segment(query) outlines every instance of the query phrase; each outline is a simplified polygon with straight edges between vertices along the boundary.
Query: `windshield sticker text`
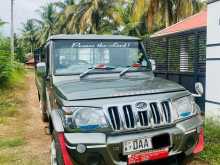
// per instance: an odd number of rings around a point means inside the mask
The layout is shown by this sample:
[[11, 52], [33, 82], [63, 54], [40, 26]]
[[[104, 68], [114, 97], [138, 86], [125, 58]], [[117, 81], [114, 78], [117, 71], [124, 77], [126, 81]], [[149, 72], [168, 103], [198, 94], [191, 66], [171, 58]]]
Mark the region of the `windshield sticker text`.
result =
[[94, 43], [88, 42], [73, 42], [72, 44], [72, 48], [127, 48], [138, 47], [138, 44], [134, 42], [133, 43], [131, 42], [98, 42]]

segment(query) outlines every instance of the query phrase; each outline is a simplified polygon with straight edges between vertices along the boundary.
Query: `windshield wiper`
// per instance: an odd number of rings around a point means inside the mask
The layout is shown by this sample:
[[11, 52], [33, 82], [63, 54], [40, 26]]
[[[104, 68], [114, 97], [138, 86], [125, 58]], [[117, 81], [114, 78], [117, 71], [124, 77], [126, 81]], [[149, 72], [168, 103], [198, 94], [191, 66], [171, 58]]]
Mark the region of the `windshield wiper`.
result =
[[114, 67], [103, 65], [98, 65], [90, 68], [88, 68], [88, 70], [84, 72], [79, 75], [80, 77], [80, 79], [91, 73], [92, 71], [97, 70], [112, 70], [116, 68]]
[[128, 67], [128, 68], [125, 69], [120, 72], [120, 77], [124, 76], [124, 75], [132, 69], [134, 68], [137, 69], [145, 67], [145, 66], [140, 65], [142, 64], [133, 64], [133, 65]]

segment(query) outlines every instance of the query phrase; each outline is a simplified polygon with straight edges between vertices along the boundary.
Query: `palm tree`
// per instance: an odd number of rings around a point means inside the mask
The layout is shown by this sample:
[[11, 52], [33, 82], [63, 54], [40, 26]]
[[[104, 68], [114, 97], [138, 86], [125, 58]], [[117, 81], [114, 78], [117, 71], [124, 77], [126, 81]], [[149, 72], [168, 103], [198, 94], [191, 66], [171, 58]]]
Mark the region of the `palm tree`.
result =
[[121, 32], [122, 34], [131, 35], [138, 35], [139, 37], [147, 34], [148, 31], [152, 32], [154, 22], [155, 20], [155, 16], [158, 11], [157, 11], [159, 3], [159, 0], [128, 0], [127, 2], [126, 0], [126, 5], [119, 8], [117, 8], [118, 12], [120, 13], [121, 19], [123, 21], [121, 24]]
[[130, 1], [126, 1], [126, 6], [121, 7], [117, 9], [119, 12], [122, 19], [123, 20], [121, 33], [123, 34], [132, 35], [138, 35], [139, 37], [152, 31], [154, 28], [155, 21], [157, 20], [156, 16], [160, 14], [158, 14], [159, 3], [160, 5], [160, 0], [128, 0]]
[[45, 6], [42, 6], [40, 10], [38, 10], [39, 13], [41, 17], [41, 20], [39, 20], [35, 19], [34, 21], [39, 24], [39, 30], [37, 35], [38, 37], [38, 41], [40, 45], [44, 44], [50, 35], [56, 34], [56, 25], [55, 27], [57, 20], [55, 6], [51, 3], [50, 3]]
[[193, 14], [197, 13], [205, 8], [206, 8], [206, 4], [207, 2], [206, 1], [198, 0], [192, 0], [193, 10]]
[[81, 33], [98, 33], [103, 30], [102, 29], [101, 27], [106, 27], [111, 24], [116, 26], [120, 24], [120, 19], [119, 15], [115, 9], [122, 1], [123, 0], [110, 0], [106, 1], [100, 0], [88, 0], [86, 1], [82, 0], [78, 6], [78, 9], [75, 16], [75, 23], [77, 31]]
[[58, 30], [58, 33], [75, 33], [75, 30], [73, 24], [75, 24], [75, 18], [74, 18], [76, 10], [77, 10], [77, 5], [75, 4], [75, 0], [66, 0], [63, 2], [55, 2], [54, 4], [59, 10], [59, 12], [57, 14], [57, 22], [56, 26]]
[[143, 13], [144, 0], [135, 1], [127, 1], [126, 5], [120, 7], [116, 9], [120, 16], [120, 19], [118, 20], [121, 20], [120, 25], [118, 29], [120, 34], [131, 35], [141, 36], [141, 32], [143, 32], [143, 28], [142, 30], [139, 28], [142, 23], [143, 25], [143, 21], [142, 19], [144, 12]]
[[36, 48], [37, 39], [36, 34], [37, 36], [38, 28], [39, 28], [36, 23], [35, 23], [33, 19], [32, 21], [31, 18], [29, 21], [28, 19], [26, 23], [23, 23], [22, 34], [21, 40], [21, 44], [29, 49], [28, 51], [33, 52], [34, 48]]
[[[177, 22], [184, 18], [189, 16], [201, 9], [202, 4], [201, 4], [200, 0], [137, 0], [126, 0], [116, 1], [112, 0], [107, 2], [99, 0], [89, 0], [85, 1], [81, 1], [80, 8], [76, 13], [75, 20], [75, 26], [77, 25], [79, 29], [78, 32], [85, 33], [97, 33], [105, 31], [111, 29], [115, 30], [120, 29], [121, 33], [125, 34], [142, 36], [148, 32], [150, 33], [159, 28], [167, 27], [172, 24]], [[193, 7], [197, 5], [197, 8]]]
[[[199, 0], [134, 0], [133, 3], [133, 13], [132, 17], [136, 18], [131, 21], [134, 22], [138, 22], [142, 23], [145, 22], [146, 28], [149, 33], [153, 32], [155, 28], [156, 29], [158, 28], [167, 27], [174, 23], [175, 23], [201, 10], [201, 8], [205, 5]], [[142, 19], [145, 18], [145, 20]]]
[[79, 8], [75, 18], [77, 19], [75, 20], [79, 20], [78, 29], [79, 32], [82, 33], [98, 33], [96, 32], [100, 30], [100, 25], [102, 17], [101, 15], [103, 11], [103, 6], [104, 8], [103, 2], [100, 0], [89, 0], [85, 2], [83, 1], [80, 2]]
[[177, 16], [176, 17], [175, 21], [177, 22], [180, 21], [185, 18], [200, 11], [200, 10], [204, 8], [205, 4], [205, 2], [203, 2], [200, 0], [185, 0], [184, 2], [180, 0], [177, 0], [176, 3], [177, 8], [176, 9], [176, 13], [173, 13]]
[[113, 33], [114, 31], [119, 32], [125, 34], [142, 36], [164, 27], [166, 27], [188, 16], [193, 14], [201, 9], [205, 5], [198, 0], [128, 0], [81, 0], [76, 5], [75, 0], [66, 0], [63, 2], [50, 3], [43, 7], [38, 11], [41, 17], [41, 20], [35, 20], [35, 24], [39, 25], [36, 34], [39, 45], [41, 45], [46, 42], [47, 39], [50, 35], [58, 33], [102, 33]]

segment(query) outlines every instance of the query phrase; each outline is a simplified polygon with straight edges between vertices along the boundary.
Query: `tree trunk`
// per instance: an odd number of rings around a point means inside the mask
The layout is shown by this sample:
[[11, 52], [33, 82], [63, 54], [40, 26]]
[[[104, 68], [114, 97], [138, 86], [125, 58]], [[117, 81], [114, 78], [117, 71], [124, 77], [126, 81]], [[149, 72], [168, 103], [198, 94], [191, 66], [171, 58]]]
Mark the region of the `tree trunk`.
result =
[[170, 25], [169, 20], [169, 6], [167, 0], [165, 2], [165, 27], [168, 27]]

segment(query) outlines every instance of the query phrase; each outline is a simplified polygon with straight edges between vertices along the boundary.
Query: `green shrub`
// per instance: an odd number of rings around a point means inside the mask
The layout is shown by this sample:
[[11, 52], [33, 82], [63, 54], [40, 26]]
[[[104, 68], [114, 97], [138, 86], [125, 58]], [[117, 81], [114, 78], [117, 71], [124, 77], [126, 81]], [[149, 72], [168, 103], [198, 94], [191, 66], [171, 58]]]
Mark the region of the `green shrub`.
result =
[[[19, 63], [15, 61], [11, 62], [10, 44], [10, 39], [5, 37], [0, 36], [0, 89], [4, 87], [9, 87], [16, 84], [22, 80], [24, 73], [24, 69], [23, 64]], [[21, 61], [22, 60], [18, 59], [17, 58], [16, 54], [15, 57], [17, 60]], [[21, 51], [20, 53], [22, 53]]]
[[24, 68], [22, 64], [16, 62], [12, 62], [12, 64], [10, 58], [10, 53], [6, 51], [2, 50], [0, 50], [0, 88], [12, 85], [17, 83], [17, 82], [21, 81], [24, 74]]
[[0, 50], [1, 50], [5, 51], [10, 52], [10, 39], [2, 36], [0, 36]]
[[0, 50], [0, 84], [2, 85], [6, 85], [6, 84], [9, 80], [11, 76], [13, 71], [13, 67], [10, 61], [10, 54], [8, 52]]

